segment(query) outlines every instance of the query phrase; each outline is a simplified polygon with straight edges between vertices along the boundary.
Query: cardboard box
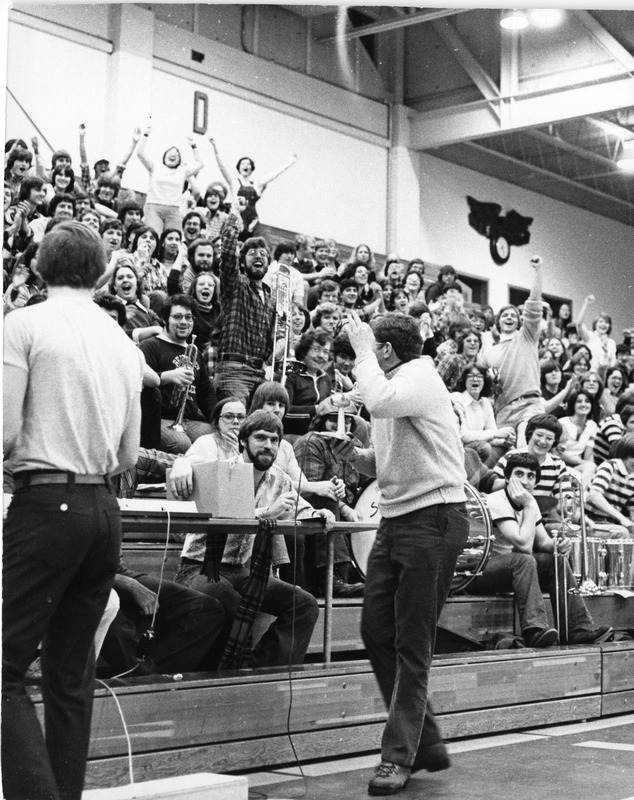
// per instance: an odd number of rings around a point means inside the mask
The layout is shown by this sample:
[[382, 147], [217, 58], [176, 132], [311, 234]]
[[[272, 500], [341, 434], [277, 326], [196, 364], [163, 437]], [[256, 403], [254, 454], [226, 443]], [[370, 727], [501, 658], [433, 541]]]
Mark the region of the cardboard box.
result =
[[[235, 462], [216, 461], [193, 464], [193, 493], [187, 500], [195, 502], [198, 512], [207, 513], [214, 517], [250, 519], [255, 518], [253, 466], [241, 461]], [[167, 476], [167, 500], [178, 500], [179, 498], [171, 494], [169, 486], [169, 470]]]

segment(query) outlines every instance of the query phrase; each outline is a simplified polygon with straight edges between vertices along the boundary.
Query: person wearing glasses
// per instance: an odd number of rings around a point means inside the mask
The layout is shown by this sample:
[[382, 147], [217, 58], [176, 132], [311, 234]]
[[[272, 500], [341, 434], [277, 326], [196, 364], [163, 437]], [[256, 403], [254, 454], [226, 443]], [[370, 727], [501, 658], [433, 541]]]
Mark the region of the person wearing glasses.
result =
[[[188, 340], [192, 332], [196, 307], [194, 298], [179, 293], [169, 298], [160, 313], [165, 327], [158, 336], [145, 340], [140, 346], [148, 365], [159, 375], [162, 400], [161, 421], [161, 449], [169, 453], [186, 453], [192, 443], [201, 436], [213, 432], [209, 420], [216, 403], [216, 397], [206, 364], [198, 350], [188, 356]], [[180, 431], [174, 424], [184, 401], [185, 408]], [[183, 390], [188, 388], [187, 400], [183, 401]]]

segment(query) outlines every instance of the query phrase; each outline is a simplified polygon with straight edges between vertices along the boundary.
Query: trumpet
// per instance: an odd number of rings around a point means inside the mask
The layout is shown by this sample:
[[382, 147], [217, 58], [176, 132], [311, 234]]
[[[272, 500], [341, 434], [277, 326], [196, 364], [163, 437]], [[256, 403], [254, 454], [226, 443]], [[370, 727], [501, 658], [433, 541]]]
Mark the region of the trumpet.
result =
[[[196, 391], [193, 383], [184, 386], [175, 385], [171, 396], [170, 403], [173, 406], [178, 406], [178, 412], [176, 417], [170, 428], [178, 432], [183, 432], [183, 420], [187, 401], [191, 395]], [[176, 357], [175, 362], [175, 367], [185, 367], [195, 371], [197, 367], [198, 349], [195, 344], [196, 335], [192, 335], [191, 343], [186, 348], [185, 353]]]

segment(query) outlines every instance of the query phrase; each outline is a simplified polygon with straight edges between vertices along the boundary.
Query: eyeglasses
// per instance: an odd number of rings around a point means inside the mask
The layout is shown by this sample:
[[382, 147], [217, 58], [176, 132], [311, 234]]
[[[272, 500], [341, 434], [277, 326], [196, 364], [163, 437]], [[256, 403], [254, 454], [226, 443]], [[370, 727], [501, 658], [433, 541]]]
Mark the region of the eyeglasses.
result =
[[231, 413], [227, 412], [220, 415], [220, 419], [229, 422], [233, 422], [233, 421], [241, 423], [246, 419], [246, 414], [242, 413]]
[[193, 321], [193, 315], [189, 314], [171, 314], [170, 318], [177, 322], [185, 321], [189, 322]]
[[310, 348], [309, 352], [316, 355], [321, 354], [328, 357], [330, 356], [331, 352], [330, 348], [323, 347], [315, 345]]

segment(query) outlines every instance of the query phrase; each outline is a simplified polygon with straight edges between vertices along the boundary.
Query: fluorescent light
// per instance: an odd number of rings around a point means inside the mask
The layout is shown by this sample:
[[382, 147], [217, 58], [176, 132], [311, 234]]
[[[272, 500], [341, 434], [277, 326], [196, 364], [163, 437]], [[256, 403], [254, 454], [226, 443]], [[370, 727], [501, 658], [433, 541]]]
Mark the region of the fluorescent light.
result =
[[634, 172], [634, 139], [622, 142], [622, 150], [621, 154], [617, 160], [617, 166], [621, 169], [628, 172]]
[[506, 30], [521, 30], [527, 27], [529, 23], [527, 16], [521, 9], [514, 9], [503, 12], [499, 25]]
[[532, 23], [541, 28], [551, 28], [560, 24], [563, 19], [563, 12], [561, 9], [551, 8], [540, 8], [529, 11], [529, 16]]

